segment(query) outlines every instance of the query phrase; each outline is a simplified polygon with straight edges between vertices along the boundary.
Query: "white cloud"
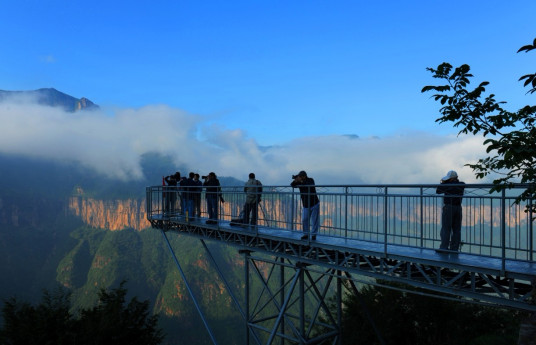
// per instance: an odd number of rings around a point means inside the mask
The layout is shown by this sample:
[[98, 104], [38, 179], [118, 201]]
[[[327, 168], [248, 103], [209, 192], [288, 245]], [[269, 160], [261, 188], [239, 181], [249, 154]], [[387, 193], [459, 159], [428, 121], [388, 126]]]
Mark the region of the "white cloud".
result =
[[291, 175], [305, 169], [315, 180], [317, 184], [362, 183], [436, 183], [449, 169], [457, 170], [462, 180], [469, 183], [476, 182], [474, 175], [464, 164], [474, 162], [485, 154], [481, 137], [465, 136], [439, 136], [423, 133], [408, 133], [382, 138], [361, 138], [342, 136], [303, 137], [277, 146], [262, 148], [243, 131], [206, 123], [203, 118], [164, 105], [148, 106], [138, 109], [120, 109], [112, 116], [106, 115], [103, 111], [65, 112], [59, 109], [32, 104], [10, 103], [0, 103], [0, 152], [62, 160], [75, 160], [105, 175], [125, 179], [141, 178], [140, 157], [143, 153], [154, 151], [172, 155], [177, 163], [204, 174], [214, 170], [219, 176], [232, 176], [245, 180], [249, 172], [254, 172], [264, 184], [289, 184]]

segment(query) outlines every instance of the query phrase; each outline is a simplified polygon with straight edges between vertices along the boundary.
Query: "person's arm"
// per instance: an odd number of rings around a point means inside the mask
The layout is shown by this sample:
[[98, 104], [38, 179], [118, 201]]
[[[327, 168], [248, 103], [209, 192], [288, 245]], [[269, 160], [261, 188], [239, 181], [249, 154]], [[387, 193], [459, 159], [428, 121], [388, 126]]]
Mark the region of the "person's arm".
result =
[[436, 194], [441, 194], [445, 193], [445, 187], [443, 185], [444, 182], [442, 181], [440, 181], [441, 185], [436, 188]]

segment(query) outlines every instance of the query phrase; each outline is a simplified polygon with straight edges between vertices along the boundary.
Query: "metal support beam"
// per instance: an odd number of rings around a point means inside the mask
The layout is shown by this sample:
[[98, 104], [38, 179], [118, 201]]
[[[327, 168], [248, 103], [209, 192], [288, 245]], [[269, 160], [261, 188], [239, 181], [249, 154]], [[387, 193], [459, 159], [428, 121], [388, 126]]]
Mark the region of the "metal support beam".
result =
[[211, 329], [210, 328], [202, 310], [189, 284], [185, 274], [169, 241], [164, 230], [161, 231], [161, 232], [171, 254], [174, 260], [182, 278], [195, 306], [210, 337], [213, 344], [217, 345], [217, 342]]
[[[309, 271], [309, 265], [280, 258], [275, 259], [255, 257], [248, 252], [244, 254], [245, 264], [246, 308], [248, 315], [250, 334], [256, 334], [263, 344], [298, 344], [302, 345], [324, 343], [328, 341], [333, 344], [340, 343], [340, 330], [342, 295], [340, 291], [341, 283], [331, 268], [324, 272]], [[327, 302], [330, 297], [334, 297], [338, 301], [337, 312], [335, 315]], [[254, 295], [259, 297], [255, 303], [251, 304], [251, 299]]]

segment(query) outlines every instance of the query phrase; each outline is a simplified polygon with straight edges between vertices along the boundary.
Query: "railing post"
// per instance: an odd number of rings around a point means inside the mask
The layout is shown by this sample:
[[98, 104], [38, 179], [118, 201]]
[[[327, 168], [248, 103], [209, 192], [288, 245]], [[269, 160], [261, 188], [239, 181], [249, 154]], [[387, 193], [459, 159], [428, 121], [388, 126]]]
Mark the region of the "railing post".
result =
[[348, 188], [350, 188], [346, 186], [345, 189], [345, 233], [344, 238], [348, 238]]
[[294, 229], [294, 224], [295, 206], [295, 190], [296, 189], [292, 188], [291, 201], [291, 206], [290, 204], [291, 212], [290, 225], [289, 230], [296, 230], [298, 229]]
[[506, 208], [505, 195], [505, 191], [503, 188], [502, 192], [501, 205], [501, 247], [502, 255], [501, 262], [502, 260], [501, 267], [501, 274], [504, 274], [505, 270], [506, 252]]
[[387, 256], [387, 243], [388, 237], [387, 233], [388, 229], [388, 188], [389, 187], [385, 186], [384, 195], [384, 255]]
[[423, 216], [424, 211], [424, 207], [423, 202], [424, 202], [423, 193], [423, 188], [421, 185], [420, 190], [420, 247], [423, 248], [424, 244], [424, 214]]
[[533, 222], [532, 203], [532, 198], [530, 198], [529, 201], [529, 235], [529, 260], [533, 262], [533, 252], [534, 248], [533, 244], [534, 240], [533, 226]]
[[150, 207], [151, 195], [150, 195], [152, 191], [152, 187], [146, 187], [146, 215], [147, 219], [150, 219]]
[[162, 186], [162, 191], [161, 198], [162, 200], [161, 207], [162, 205], [161, 210], [162, 216], [164, 216], [165, 210], [167, 199], [168, 196], [165, 194], [167, 193], [166, 188], [165, 186]]

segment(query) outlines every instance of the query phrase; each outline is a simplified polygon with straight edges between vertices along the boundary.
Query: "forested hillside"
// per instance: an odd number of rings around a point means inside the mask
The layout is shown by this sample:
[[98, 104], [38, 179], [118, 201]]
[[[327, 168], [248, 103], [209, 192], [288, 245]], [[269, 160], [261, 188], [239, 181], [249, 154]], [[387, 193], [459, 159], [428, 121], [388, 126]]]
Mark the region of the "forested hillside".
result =
[[[167, 334], [166, 340], [173, 344], [173, 339], [187, 339], [190, 344], [204, 344], [207, 340], [196, 310], [159, 231], [144, 226], [146, 220], [140, 219], [132, 223], [128, 222], [130, 210], [123, 207], [110, 208], [105, 205], [137, 205], [137, 210], [144, 208], [145, 186], [160, 183], [162, 175], [177, 170], [165, 156], [145, 155], [142, 162], [146, 179], [139, 181], [122, 182], [101, 177], [75, 164], [56, 163], [26, 158], [2, 155], [0, 160], [0, 249], [2, 256], [0, 263], [0, 276], [7, 277], [0, 286], [0, 299], [5, 299], [13, 296], [30, 301], [38, 301], [44, 288], [52, 289], [59, 284], [72, 290], [72, 308], [88, 307], [97, 301], [99, 288], [115, 287], [124, 279], [130, 295], [152, 302], [153, 312], [161, 315], [160, 321]], [[237, 334], [242, 334], [242, 323], [237, 322], [238, 314], [232, 305], [229, 297], [207, 263], [204, 250], [198, 240], [178, 235], [171, 237], [172, 244], [206, 313], [219, 334], [229, 344], [238, 343]], [[236, 262], [239, 258], [236, 251], [210, 243], [213, 252], [228, 270], [232, 282], [239, 283], [238, 275], [243, 274]], [[85, 218], [73, 207], [73, 199], [88, 206], [88, 200], [107, 209], [108, 219], [99, 219], [103, 213], [97, 212]], [[90, 224], [88, 218], [96, 221]]]

